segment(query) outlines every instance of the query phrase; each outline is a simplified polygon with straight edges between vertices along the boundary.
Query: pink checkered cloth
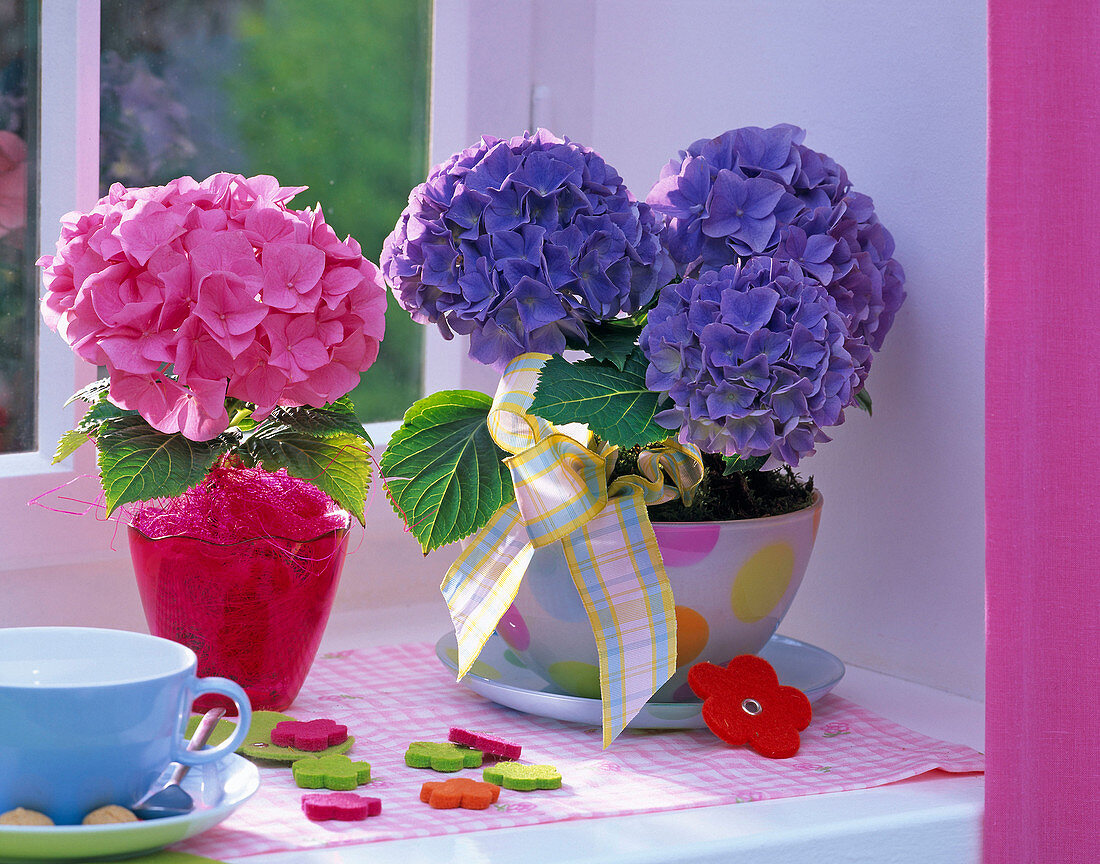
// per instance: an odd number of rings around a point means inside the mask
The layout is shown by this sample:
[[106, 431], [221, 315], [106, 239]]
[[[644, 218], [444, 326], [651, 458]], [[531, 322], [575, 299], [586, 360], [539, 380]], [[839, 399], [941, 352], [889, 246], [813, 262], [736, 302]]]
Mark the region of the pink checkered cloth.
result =
[[[574, 819], [613, 816], [834, 792], [877, 786], [938, 769], [953, 772], [981, 772], [985, 757], [971, 748], [935, 740], [892, 723], [840, 697], [827, 695], [814, 705], [814, 717], [796, 757], [771, 761], [745, 748], [730, 748], [706, 730], [624, 732], [607, 751], [601, 749], [601, 729], [527, 715], [498, 706], [455, 682], [426, 643], [324, 654], [316, 662], [300, 695], [288, 713], [300, 719], [328, 717], [346, 725], [357, 740], [350, 755], [371, 765], [373, 782], [357, 791], [383, 800], [382, 815], [360, 822], [309, 822], [301, 812], [302, 789], [296, 787], [287, 767], [261, 767], [261, 790], [222, 825], [173, 848], [218, 858], [474, 831]], [[480, 768], [445, 775], [404, 766], [404, 752], [413, 740], [445, 741], [451, 725], [486, 731], [522, 744], [522, 762], [555, 764], [563, 776], [562, 789], [527, 793], [502, 790], [499, 801], [485, 811], [433, 810], [419, 800], [421, 783], [460, 776], [482, 779]]]

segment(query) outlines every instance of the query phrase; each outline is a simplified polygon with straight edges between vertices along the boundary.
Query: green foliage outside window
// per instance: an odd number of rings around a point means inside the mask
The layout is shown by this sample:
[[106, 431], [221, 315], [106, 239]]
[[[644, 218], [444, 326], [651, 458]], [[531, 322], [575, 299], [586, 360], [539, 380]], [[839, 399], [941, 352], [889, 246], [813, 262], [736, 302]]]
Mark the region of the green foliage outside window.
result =
[[[349, 233], [361, 242], [365, 256], [377, 262], [382, 243], [407, 201], [408, 190], [422, 178], [427, 168], [427, 119], [430, 0], [145, 0], [103, 0], [103, 46], [101, 164], [103, 187], [116, 180], [129, 185], [161, 184], [184, 173], [201, 179], [217, 171], [273, 174], [285, 185], [309, 185], [293, 204], [300, 208], [321, 201], [326, 219], [341, 237]], [[421, 393], [422, 329], [391, 301], [380, 357], [351, 396], [363, 421], [398, 419]]]

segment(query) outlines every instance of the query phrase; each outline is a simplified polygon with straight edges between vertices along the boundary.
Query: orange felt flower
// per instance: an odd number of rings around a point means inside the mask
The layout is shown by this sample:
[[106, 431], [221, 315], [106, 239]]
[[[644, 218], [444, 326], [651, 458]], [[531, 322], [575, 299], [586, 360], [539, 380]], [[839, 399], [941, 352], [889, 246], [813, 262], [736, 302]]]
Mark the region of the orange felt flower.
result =
[[808, 727], [812, 717], [811, 705], [804, 693], [793, 687], [780, 685], [774, 668], [764, 659], [754, 655], [743, 655], [733, 659], [724, 667], [709, 663], [698, 663], [689, 670], [688, 683], [697, 696], [703, 699], [702, 716], [709, 729], [721, 739], [734, 746], [748, 745], [759, 754], [772, 758], [786, 758], [796, 755], [800, 746], [799, 732]]
[[420, 796], [421, 801], [436, 809], [448, 809], [459, 808], [475, 810], [486, 809], [499, 798], [500, 787], [494, 784], [474, 780], [470, 778], [456, 778], [440, 782], [427, 782], [422, 785]]

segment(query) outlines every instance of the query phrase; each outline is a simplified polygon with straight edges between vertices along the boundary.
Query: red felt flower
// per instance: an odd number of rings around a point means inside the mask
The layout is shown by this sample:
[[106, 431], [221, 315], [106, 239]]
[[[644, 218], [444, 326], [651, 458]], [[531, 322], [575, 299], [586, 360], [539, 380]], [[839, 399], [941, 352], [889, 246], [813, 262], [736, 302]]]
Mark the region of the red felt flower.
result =
[[696, 664], [689, 670], [688, 683], [697, 696], [703, 699], [702, 716], [709, 729], [721, 739], [735, 746], [748, 745], [760, 754], [772, 758], [785, 758], [793, 756], [798, 752], [800, 744], [799, 732], [808, 726], [812, 717], [811, 705], [804, 693], [793, 687], [780, 685], [775, 671], [767, 661], [755, 655], [743, 655], [732, 659], [725, 668], [708, 662]]

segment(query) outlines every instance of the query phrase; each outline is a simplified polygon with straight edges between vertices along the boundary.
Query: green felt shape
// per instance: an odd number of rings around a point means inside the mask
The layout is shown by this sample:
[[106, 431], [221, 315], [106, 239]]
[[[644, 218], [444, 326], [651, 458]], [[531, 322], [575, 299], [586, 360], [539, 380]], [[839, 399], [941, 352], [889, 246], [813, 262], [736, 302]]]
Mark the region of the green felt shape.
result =
[[482, 751], [457, 745], [449, 742], [429, 742], [417, 741], [410, 744], [405, 756], [406, 766], [416, 768], [430, 768], [439, 772], [454, 772], [464, 768], [481, 767], [483, 755]]
[[294, 762], [291, 767], [295, 783], [301, 788], [317, 789], [324, 788], [335, 791], [347, 791], [356, 789], [361, 784], [369, 783], [371, 779], [370, 765], [362, 761], [352, 761], [348, 756], [334, 754], [318, 758], [308, 757]]
[[546, 790], [561, 788], [563, 778], [553, 765], [530, 765], [513, 762], [500, 762], [493, 766], [485, 768], [483, 772], [483, 780], [511, 790], [520, 791]]
[[[307, 756], [319, 757], [328, 755], [345, 753], [353, 746], [355, 738], [349, 736], [345, 741], [321, 751], [305, 751], [293, 748], [273, 745], [270, 739], [271, 733], [276, 724], [283, 721], [293, 721], [299, 719], [278, 712], [268, 711], [254, 711], [248, 734], [236, 752], [254, 761], [263, 762], [291, 763]], [[213, 746], [229, 738], [237, 726], [233, 720], [219, 720], [210, 739], [209, 746]], [[197, 715], [189, 718], [184, 735], [190, 739], [201, 717]]]

